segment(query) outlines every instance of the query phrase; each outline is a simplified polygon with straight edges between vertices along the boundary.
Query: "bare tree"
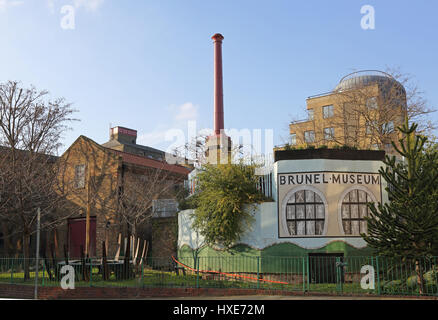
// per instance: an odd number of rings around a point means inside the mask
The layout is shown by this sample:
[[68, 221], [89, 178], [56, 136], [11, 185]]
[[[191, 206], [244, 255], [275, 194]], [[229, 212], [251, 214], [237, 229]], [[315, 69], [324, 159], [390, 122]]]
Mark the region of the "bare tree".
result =
[[436, 107], [429, 105], [429, 103], [425, 97], [425, 93], [420, 89], [411, 74], [404, 73], [398, 68], [392, 68], [388, 67], [386, 71], [389, 74], [405, 88], [406, 94], [407, 117], [410, 123], [418, 123], [417, 133], [432, 137], [432, 132], [438, 129], [438, 125], [430, 120], [429, 115], [437, 111]]
[[137, 239], [141, 236], [141, 232], [145, 225], [151, 222], [153, 215], [159, 213], [156, 209], [165, 209], [173, 212], [177, 210], [177, 193], [183, 190], [180, 186], [184, 183], [185, 176], [173, 173], [165, 168], [166, 164], [164, 162], [162, 168], [150, 168], [146, 167], [140, 168], [127, 168], [123, 176], [122, 184], [119, 189], [118, 201], [119, 205], [118, 210], [120, 221], [126, 227], [126, 231], [129, 238]]
[[[428, 119], [428, 115], [436, 110], [428, 104], [423, 94], [415, 83], [412, 76], [404, 74], [397, 69], [387, 68], [386, 77], [381, 77], [379, 81], [363, 82], [357, 81], [350, 87], [341, 87], [333, 91], [330, 98], [334, 106], [333, 115], [321, 121], [319, 117], [310, 118], [306, 123], [306, 130], [313, 130], [315, 136], [310, 145], [320, 146], [325, 145], [346, 145], [356, 147], [360, 149], [391, 149], [391, 141], [398, 143], [399, 137], [396, 128], [403, 124], [406, 117], [411, 122], [419, 123], [418, 132], [430, 136], [437, 126]], [[336, 134], [328, 137], [323, 129], [334, 128]], [[304, 136], [300, 135], [297, 139], [297, 144], [305, 145], [310, 143], [304, 141]], [[301, 121], [293, 121], [294, 124]]]
[[208, 135], [198, 135], [194, 137], [193, 136], [192, 140], [177, 148], [173, 151], [175, 157], [185, 159], [191, 159], [187, 160], [188, 164], [192, 164], [196, 167], [200, 167], [202, 164], [206, 163], [207, 159], [206, 155], [207, 153], [207, 149], [206, 142], [208, 138]]
[[[2, 147], [0, 159], [1, 169], [0, 188], [1, 199], [0, 210], [0, 218], [6, 224], [13, 227], [14, 232], [22, 234], [23, 252], [25, 259], [30, 256], [30, 237], [33, 232], [36, 218], [37, 208], [41, 208], [42, 218], [42, 229], [51, 226], [64, 220], [60, 216], [64, 210], [60, 208], [64, 203], [64, 197], [57, 192], [55, 187], [59, 166], [55, 155], [61, 144], [62, 135], [68, 128], [68, 123], [73, 120], [71, 117], [75, 110], [62, 98], [52, 100], [48, 96], [48, 91], [39, 91], [34, 88], [22, 88], [20, 83], [13, 81], [9, 81], [0, 85], [0, 143]], [[25, 278], [29, 277], [28, 265], [25, 265]]]

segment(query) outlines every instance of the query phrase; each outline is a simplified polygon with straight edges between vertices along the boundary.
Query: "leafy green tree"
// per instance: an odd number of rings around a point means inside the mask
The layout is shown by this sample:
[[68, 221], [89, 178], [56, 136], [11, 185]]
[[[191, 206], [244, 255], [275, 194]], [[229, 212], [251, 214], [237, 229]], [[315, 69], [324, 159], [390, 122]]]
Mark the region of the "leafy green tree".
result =
[[220, 245], [226, 248], [231, 247], [235, 242], [239, 240], [242, 234], [250, 228], [254, 218], [250, 211], [246, 205], [258, 203], [264, 200], [264, 196], [257, 190], [257, 177], [255, 173], [256, 166], [240, 163], [236, 164], [221, 164], [217, 165], [205, 164], [196, 177], [198, 185], [198, 192], [192, 197], [196, 197], [192, 200], [196, 207], [193, 216], [193, 226], [205, 239], [205, 243], [212, 245]]
[[404, 159], [403, 161], [397, 160], [395, 156], [387, 157], [384, 161], [386, 167], [381, 167], [379, 172], [388, 184], [387, 190], [390, 201], [384, 204], [370, 204], [371, 215], [368, 219], [368, 235], [362, 234], [365, 240], [377, 253], [385, 256], [396, 257], [415, 262], [419, 289], [422, 294], [425, 287], [421, 260], [438, 254], [438, 152], [425, 152], [425, 145], [427, 138], [415, 134], [417, 125], [413, 123], [410, 127], [407, 122], [402, 127], [398, 128], [405, 136], [400, 141], [400, 149], [393, 143], [394, 148]]

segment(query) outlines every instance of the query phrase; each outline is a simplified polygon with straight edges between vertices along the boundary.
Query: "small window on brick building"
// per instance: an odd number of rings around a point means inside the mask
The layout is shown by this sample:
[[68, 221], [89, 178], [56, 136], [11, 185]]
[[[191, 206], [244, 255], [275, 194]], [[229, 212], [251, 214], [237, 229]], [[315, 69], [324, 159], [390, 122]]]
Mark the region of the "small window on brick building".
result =
[[334, 140], [334, 127], [329, 127], [331, 128], [324, 128], [324, 139], [328, 141], [333, 140]]
[[377, 101], [377, 97], [371, 97], [366, 100], [366, 104], [368, 109], [377, 109], [378, 107]]
[[85, 186], [85, 164], [75, 165], [75, 173], [74, 184], [75, 188], [84, 188]]
[[315, 141], [315, 133], [312, 129], [311, 131], [306, 131], [304, 132], [305, 142], [308, 143], [314, 143]]
[[328, 106], [323, 106], [323, 118], [325, 119], [330, 118], [334, 116], [334, 110], [333, 105], [326, 105]]
[[297, 143], [296, 134], [294, 133], [292, 134], [291, 135], [291, 142], [290, 140], [291, 145], [296, 145]]

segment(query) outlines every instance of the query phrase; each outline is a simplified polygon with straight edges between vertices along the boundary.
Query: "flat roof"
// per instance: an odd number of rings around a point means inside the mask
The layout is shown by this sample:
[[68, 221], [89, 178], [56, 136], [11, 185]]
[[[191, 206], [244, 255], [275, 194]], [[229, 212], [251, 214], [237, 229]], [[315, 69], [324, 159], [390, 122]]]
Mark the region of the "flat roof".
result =
[[385, 151], [379, 150], [361, 150], [339, 149], [332, 149], [323, 148], [319, 149], [308, 149], [286, 150], [274, 150], [274, 162], [282, 160], [291, 160], [314, 159], [326, 159], [349, 160], [368, 160], [381, 161], [385, 159]]

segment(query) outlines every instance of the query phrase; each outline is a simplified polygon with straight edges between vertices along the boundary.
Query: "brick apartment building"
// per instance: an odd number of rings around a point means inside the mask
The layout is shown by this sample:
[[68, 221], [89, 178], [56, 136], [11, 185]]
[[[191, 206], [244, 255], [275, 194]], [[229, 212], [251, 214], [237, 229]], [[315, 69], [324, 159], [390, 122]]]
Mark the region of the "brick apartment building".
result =
[[353, 73], [343, 77], [333, 91], [309, 97], [306, 102], [308, 118], [304, 120], [293, 121], [289, 126], [290, 136], [290, 145], [294, 147], [320, 146], [324, 145], [331, 147], [338, 145], [344, 145], [353, 146], [359, 149], [382, 150], [394, 155], [395, 151], [391, 144], [391, 140], [397, 143], [401, 137], [396, 128], [404, 123], [407, 111], [406, 92], [403, 86], [390, 75], [380, 71], [366, 70]]

